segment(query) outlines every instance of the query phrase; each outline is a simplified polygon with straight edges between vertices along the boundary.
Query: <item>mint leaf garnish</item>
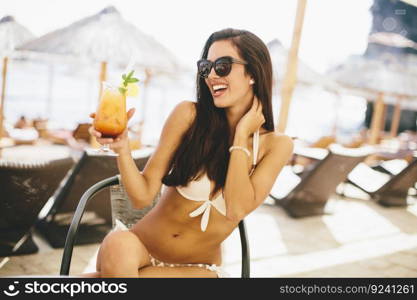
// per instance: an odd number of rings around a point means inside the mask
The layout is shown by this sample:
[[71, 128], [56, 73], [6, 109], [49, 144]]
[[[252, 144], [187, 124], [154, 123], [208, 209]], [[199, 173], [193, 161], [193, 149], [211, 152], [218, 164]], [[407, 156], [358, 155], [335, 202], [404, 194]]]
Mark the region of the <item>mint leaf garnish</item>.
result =
[[122, 75], [123, 82], [122, 83], [122, 87], [119, 87], [119, 91], [124, 94], [126, 93], [128, 84], [130, 83], [134, 83], [139, 82], [139, 79], [138, 79], [134, 77], [133, 78], [134, 70], [131, 70], [127, 75], [125, 74]]

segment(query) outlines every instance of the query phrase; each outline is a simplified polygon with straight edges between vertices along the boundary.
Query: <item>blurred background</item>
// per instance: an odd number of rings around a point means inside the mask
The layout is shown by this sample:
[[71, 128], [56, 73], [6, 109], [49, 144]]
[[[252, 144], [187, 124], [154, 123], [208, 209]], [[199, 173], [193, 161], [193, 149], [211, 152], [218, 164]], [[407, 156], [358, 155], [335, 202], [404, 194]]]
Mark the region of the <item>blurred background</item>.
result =
[[[4, 105], [5, 127], [10, 128], [20, 117], [48, 119], [49, 129], [74, 129], [79, 122], [89, 122], [88, 114], [95, 110], [98, 101], [99, 79], [102, 61], [107, 62], [107, 76], [109, 80], [117, 81], [130, 59], [132, 51], [137, 53], [136, 67], [141, 86], [137, 98], [127, 100], [129, 106], [138, 108], [133, 121], [144, 121], [143, 144], [155, 144], [165, 119], [175, 104], [186, 99], [195, 101], [195, 64], [199, 57], [205, 41], [212, 32], [228, 27], [247, 29], [255, 33], [271, 48], [276, 78], [274, 89], [274, 112], [277, 120], [280, 108], [280, 86], [286, 71], [287, 56], [291, 45], [297, 5], [296, 1], [279, 2], [261, 1], [254, 7], [251, 1], [210, 1], [210, 7], [217, 10], [213, 12], [201, 2], [177, 1], [173, 2], [159, 1], [137, 4], [121, 1], [62, 2], [42, 0], [36, 3], [20, 0], [12, 1], [4, 0], [1, 6], [2, 20], [1, 24], [2, 56], [9, 56]], [[417, 51], [412, 47], [395, 48], [385, 45], [376, 45], [368, 39], [373, 33], [380, 32], [396, 33], [409, 39], [415, 38], [415, 28], [412, 16], [415, 9], [403, 2], [361, 0], [336, 2], [329, 0], [310, 1], [305, 12], [299, 48], [298, 81], [292, 99], [286, 133], [312, 142], [323, 136], [332, 134], [337, 121], [338, 138], [344, 142], [366, 125], [367, 103], [373, 101], [365, 97], [342, 92], [339, 88], [332, 86], [333, 79], [327, 73], [336, 66], [345, 64], [350, 56], [355, 55], [373, 58], [385, 50], [398, 56]], [[152, 52], [148, 46], [153, 43], [162, 50]], [[145, 74], [146, 67], [154, 73], [148, 79]], [[119, 23], [117, 34], [109, 24]], [[137, 48], [128, 50], [127, 45]]]
[[[273, 105], [276, 130], [292, 137], [295, 143], [294, 155], [279, 176], [266, 202], [247, 218], [254, 277], [289, 276], [415, 277], [417, 273], [417, 206], [416, 202], [417, 160], [415, 154], [417, 147], [417, 0], [324, 0], [272, 1], [268, 0], [154, 1], [94, 0], [89, 1], [17, 0], [2, 0], [0, 4], [0, 94], [0, 188], [2, 200], [0, 206], [0, 263], [0, 275], [57, 274], [68, 227], [81, 195], [93, 184], [118, 172], [114, 158], [95, 157], [90, 150], [99, 147], [87, 132], [91, 122], [89, 114], [97, 110], [102, 80], [119, 85], [122, 74], [133, 68], [139, 81], [138, 88], [127, 97], [127, 108], [136, 107], [136, 112], [129, 124], [129, 137], [137, 166], [142, 169], [157, 143], [165, 120], [176, 104], [184, 100], [195, 101], [196, 62], [208, 37], [215, 31], [230, 27], [249, 30], [261, 38], [270, 50], [274, 71]], [[94, 270], [95, 255], [102, 238], [114, 224], [113, 204], [105, 206], [98, 203], [90, 209], [93, 214], [81, 231], [74, 267], [77, 273]], [[226, 269], [239, 277], [240, 260], [238, 236], [234, 233], [224, 246]], [[48, 267], [45, 263], [46, 258], [52, 262]]]

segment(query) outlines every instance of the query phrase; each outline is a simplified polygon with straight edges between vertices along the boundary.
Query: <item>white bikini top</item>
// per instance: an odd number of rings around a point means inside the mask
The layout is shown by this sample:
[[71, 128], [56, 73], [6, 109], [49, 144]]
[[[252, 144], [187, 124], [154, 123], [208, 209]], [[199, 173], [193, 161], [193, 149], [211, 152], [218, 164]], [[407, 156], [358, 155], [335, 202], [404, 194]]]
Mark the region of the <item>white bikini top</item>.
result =
[[[205, 172], [199, 179], [191, 181], [185, 186], [177, 186], [176, 188], [179, 193], [188, 200], [204, 202], [200, 206], [189, 214], [190, 217], [196, 217], [202, 214], [201, 225], [201, 230], [205, 232], [208, 224], [211, 206], [212, 206], [223, 215], [226, 216], [226, 207], [225, 200], [223, 196], [223, 190], [215, 199], [211, 200], [209, 199], [211, 191], [211, 183]], [[249, 175], [252, 175], [255, 165], [256, 167], [259, 144], [259, 130], [254, 133], [253, 140], [253, 162], [252, 169]]]

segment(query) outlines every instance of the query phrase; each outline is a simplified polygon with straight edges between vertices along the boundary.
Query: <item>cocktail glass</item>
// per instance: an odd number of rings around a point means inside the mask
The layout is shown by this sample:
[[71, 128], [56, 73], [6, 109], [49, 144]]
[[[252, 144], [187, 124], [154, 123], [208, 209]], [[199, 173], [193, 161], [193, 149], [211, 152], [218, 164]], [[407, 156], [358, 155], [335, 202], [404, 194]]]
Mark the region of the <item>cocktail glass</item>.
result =
[[[102, 134], [102, 138], [115, 138], [123, 132], [127, 126], [126, 103], [126, 95], [120, 91], [118, 87], [110, 84], [106, 82], [102, 82], [102, 86], [101, 95], [93, 124], [95, 129]], [[110, 154], [112, 152], [107, 143], [100, 148], [99, 152]]]

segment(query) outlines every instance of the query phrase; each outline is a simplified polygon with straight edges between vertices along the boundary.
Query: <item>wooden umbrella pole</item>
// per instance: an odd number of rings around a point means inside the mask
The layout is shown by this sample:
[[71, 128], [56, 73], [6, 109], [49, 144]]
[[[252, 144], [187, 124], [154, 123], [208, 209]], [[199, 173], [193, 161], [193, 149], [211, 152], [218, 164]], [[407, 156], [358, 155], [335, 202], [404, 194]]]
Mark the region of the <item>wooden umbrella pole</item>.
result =
[[4, 104], [6, 85], [6, 78], [7, 74], [8, 58], [4, 56], [3, 61], [2, 80], [1, 100], [0, 103], [0, 140], [3, 136], [3, 130], [4, 112]]
[[402, 98], [400, 95], [397, 99], [393, 114], [393, 118], [391, 124], [390, 133], [390, 137], [394, 138], [395, 137], [397, 136], [398, 132], [401, 114], [401, 104]]
[[103, 61], [102, 63], [101, 61], [101, 65], [99, 79], [99, 102], [101, 97], [102, 91], [102, 82], [107, 80], [107, 62]]
[[144, 126], [146, 121], [146, 115], [147, 99], [149, 82], [150, 82], [152, 76], [152, 72], [147, 68], [145, 70], [145, 75], [143, 96], [142, 110], [141, 114], [142, 118], [141, 117], [142, 126]]
[[296, 82], [297, 71], [298, 57], [298, 52], [301, 36], [303, 24], [306, 5], [306, 0], [298, 0], [296, 17], [291, 47], [289, 52], [286, 72], [283, 81], [281, 91], [281, 105], [278, 122], [278, 126], [277, 128], [278, 132], [284, 133], [287, 125], [288, 115], [291, 99]]
[[[107, 62], [103, 61], [101, 64], [99, 79], [99, 91], [98, 104], [100, 100], [102, 93], [102, 82], [106, 80], [107, 78]], [[90, 146], [93, 148], [99, 148], [100, 145], [99, 144], [93, 136], [90, 136]]]
[[383, 101], [384, 96], [383, 93], [379, 93], [376, 101], [374, 107], [373, 115], [372, 116], [370, 132], [369, 143], [370, 145], [374, 145], [378, 143], [379, 134], [380, 134], [382, 119], [383, 119], [384, 103], [384, 99]]
[[384, 102], [383, 109], [383, 111], [381, 120], [380, 131], [384, 133], [385, 131], [385, 126], [387, 114], [387, 106]]

